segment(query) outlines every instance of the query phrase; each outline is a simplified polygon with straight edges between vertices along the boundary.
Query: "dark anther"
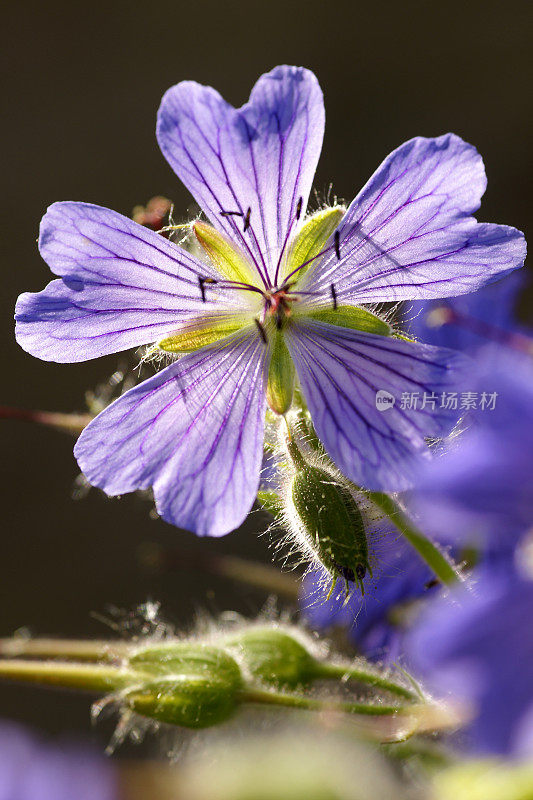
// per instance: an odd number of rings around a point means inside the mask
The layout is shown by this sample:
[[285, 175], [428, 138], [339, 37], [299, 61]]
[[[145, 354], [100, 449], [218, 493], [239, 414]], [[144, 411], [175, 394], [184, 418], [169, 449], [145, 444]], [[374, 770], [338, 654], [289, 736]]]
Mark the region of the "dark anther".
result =
[[366, 573], [366, 568], [362, 563], [361, 565], [360, 563], [356, 565], [356, 570], [355, 570], [357, 578], [361, 580], [365, 577]]
[[206, 303], [205, 283], [205, 279], [199, 276], [198, 279], [200, 291], [202, 299], [202, 302]]
[[333, 309], [336, 310], [338, 306], [337, 301], [337, 296], [334, 284], [332, 283], [330, 287], [330, 290], [332, 299]]
[[224, 217], [236, 216], [240, 216], [242, 217], [243, 215], [241, 211], [227, 211], [223, 210], [219, 212], [220, 215]]
[[339, 261], [341, 257], [340, 252], [340, 236], [339, 231], [335, 231], [334, 236], [334, 244], [336, 256]]
[[299, 220], [301, 215], [303, 202], [303, 197], [300, 197], [297, 204], [296, 213], [296, 219]]
[[283, 311], [281, 305], [277, 307], [276, 314], [276, 326], [277, 330], [281, 330], [283, 326]]
[[434, 578], [430, 579], [424, 586], [424, 590], [428, 590], [439, 584], [439, 583], [438, 579]]
[[206, 278], [199, 276], [198, 279], [202, 300], [204, 302], [206, 302], [205, 284], [213, 285], [217, 283], [217, 280], [210, 278]]
[[246, 232], [249, 227], [250, 224], [251, 208], [252, 207], [248, 207], [244, 220], [244, 223], [243, 232]]
[[267, 338], [266, 333], [264, 327], [260, 321], [256, 318], [254, 318], [254, 321], [257, 327], [262, 339], [265, 344], [267, 344]]

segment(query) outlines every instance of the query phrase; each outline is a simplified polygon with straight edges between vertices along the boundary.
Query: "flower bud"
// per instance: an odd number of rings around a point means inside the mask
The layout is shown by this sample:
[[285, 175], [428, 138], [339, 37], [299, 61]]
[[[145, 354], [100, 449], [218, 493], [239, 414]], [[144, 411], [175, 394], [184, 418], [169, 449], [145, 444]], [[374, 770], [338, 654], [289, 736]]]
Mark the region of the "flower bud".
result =
[[125, 703], [133, 710], [142, 715], [164, 722], [188, 728], [199, 729], [222, 723], [232, 716], [239, 702], [238, 694], [243, 682], [239, 667], [235, 660], [223, 650], [211, 646], [188, 642], [178, 642], [144, 649], [129, 659], [130, 668], [154, 677], [130, 688], [124, 695]]
[[228, 646], [235, 649], [253, 677], [272, 686], [294, 688], [300, 685], [309, 683], [317, 676], [316, 660], [298, 638], [282, 628], [266, 627], [251, 627], [242, 631], [226, 640]]
[[289, 485], [288, 499], [293, 511], [293, 519], [298, 535], [304, 540], [304, 544], [319, 560], [332, 577], [332, 591], [337, 577], [343, 577], [346, 582], [355, 582], [364, 594], [363, 580], [368, 571], [371, 575], [368, 557], [368, 547], [364, 521], [357, 504], [348, 486], [321, 467], [308, 464], [292, 440], [288, 445], [295, 471]]

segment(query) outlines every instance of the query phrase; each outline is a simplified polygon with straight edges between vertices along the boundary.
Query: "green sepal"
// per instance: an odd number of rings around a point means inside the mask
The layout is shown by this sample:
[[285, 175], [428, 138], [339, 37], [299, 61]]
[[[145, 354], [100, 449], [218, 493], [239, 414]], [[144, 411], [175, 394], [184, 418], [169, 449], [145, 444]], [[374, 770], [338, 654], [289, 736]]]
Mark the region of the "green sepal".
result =
[[130, 708], [138, 713], [156, 720], [192, 729], [206, 728], [223, 722], [233, 715], [239, 703], [238, 694], [243, 685], [242, 674], [236, 661], [222, 649], [193, 642], [175, 642], [144, 649], [129, 659], [130, 667], [152, 675], [152, 680], [145, 680], [125, 693], [124, 700]]
[[284, 340], [283, 331], [275, 329], [271, 337], [271, 354], [267, 385], [267, 401], [269, 406], [276, 414], [281, 415], [285, 414], [291, 406], [293, 397], [295, 373], [294, 364]]
[[270, 627], [252, 627], [230, 637], [226, 641], [227, 646], [235, 649], [252, 677], [272, 686], [293, 688], [310, 683], [316, 677], [317, 669], [316, 660], [298, 639], [283, 630]]
[[227, 237], [212, 226], [204, 222], [198, 221], [193, 224], [193, 229], [198, 241], [222, 276], [229, 280], [254, 285], [257, 277], [254, 273], [249, 263], [243, 255]]
[[305, 273], [312, 269], [318, 260], [315, 258], [324, 248], [328, 240], [339, 224], [346, 211], [345, 206], [333, 206], [321, 210], [308, 217], [289, 248], [284, 275], [288, 275], [304, 263], [306, 265], [294, 275], [294, 281], [299, 282]]
[[356, 306], [346, 305], [340, 305], [336, 308], [324, 308], [309, 310], [305, 310], [305, 316], [317, 321], [329, 324], [375, 334], [386, 336], [391, 335], [392, 328], [386, 322], [376, 315], [365, 309]]
[[172, 353], [184, 353], [198, 350], [236, 332], [248, 324], [248, 320], [234, 316], [218, 320], [214, 317], [197, 320], [193, 325], [171, 334], [158, 341], [155, 348]]

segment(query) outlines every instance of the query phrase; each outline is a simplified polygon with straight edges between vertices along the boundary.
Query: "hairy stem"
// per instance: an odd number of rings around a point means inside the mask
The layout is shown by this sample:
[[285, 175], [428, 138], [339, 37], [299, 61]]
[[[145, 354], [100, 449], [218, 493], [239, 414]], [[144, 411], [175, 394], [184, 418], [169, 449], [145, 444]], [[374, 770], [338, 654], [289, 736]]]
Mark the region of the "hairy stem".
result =
[[14, 636], [16, 637], [0, 639], [0, 657], [7, 658], [51, 658], [82, 662], [114, 662], [126, 657], [131, 649], [130, 643], [120, 640], [77, 640], [46, 638], [27, 638]]
[[362, 684], [386, 691], [404, 699], [411, 700], [415, 700], [419, 699], [412, 691], [375, 672], [370, 669], [351, 665], [316, 661], [314, 676], [317, 679], [352, 680]]
[[25, 683], [83, 690], [93, 692], [106, 692], [113, 691], [136, 682], [139, 678], [138, 674], [115, 667], [54, 661], [42, 662], [18, 659], [0, 660], [0, 680], [10, 680]]
[[239, 692], [241, 700], [248, 703], [254, 703], [282, 707], [318, 711], [339, 711], [344, 713], [371, 716], [384, 716], [395, 715], [402, 712], [410, 713], [410, 707], [364, 703], [358, 703], [335, 701], [327, 701], [303, 696], [293, 695], [253, 688], [245, 688]]

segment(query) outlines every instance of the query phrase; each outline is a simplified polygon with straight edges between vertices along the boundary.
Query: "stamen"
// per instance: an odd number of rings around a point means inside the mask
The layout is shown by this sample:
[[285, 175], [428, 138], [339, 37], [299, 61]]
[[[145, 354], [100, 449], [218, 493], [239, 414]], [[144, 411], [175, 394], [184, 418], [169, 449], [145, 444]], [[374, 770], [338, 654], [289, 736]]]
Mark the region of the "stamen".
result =
[[303, 204], [303, 198], [301, 195], [298, 200], [295, 215], [290, 221], [289, 224], [277, 263], [274, 278], [274, 285], [277, 285], [280, 269], [284, 253], [295, 221], [299, 220], [301, 215]]
[[305, 261], [297, 267], [290, 273], [286, 276], [285, 281], [289, 280], [291, 278], [295, 275], [302, 269], [317, 259], [323, 256], [332, 250], [334, 246], [330, 246], [326, 247], [318, 253]]
[[[261, 261], [263, 269], [260, 265], [254, 253], [240, 228], [233, 219], [232, 221], [235, 232], [245, 249], [249, 254], [265, 287], [269, 287], [268, 273], [264, 257], [252, 227], [251, 233], [257, 248], [257, 252]], [[221, 209], [219, 212], [220, 216], [231, 218], [235, 216], [243, 217], [243, 212], [239, 211], [230, 211]], [[251, 208], [249, 208], [247, 214], [248, 222], [245, 221], [244, 231], [246, 231], [250, 225], [249, 216], [251, 213]]]
[[199, 276], [198, 279], [200, 291], [202, 299], [202, 302], [206, 303], [206, 296], [204, 282], [205, 284], [205, 279]]
[[341, 259], [340, 250], [340, 234], [338, 230], [336, 230], [334, 234], [334, 244], [336, 256], [339, 261]]
[[337, 310], [337, 296], [334, 284], [332, 283], [330, 287], [330, 289], [332, 300], [333, 306], [333, 310]]
[[276, 326], [277, 330], [281, 330], [283, 326], [283, 311], [280, 304], [276, 310]]
[[217, 284], [216, 280], [212, 278], [205, 278], [201, 276], [198, 276], [199, 287], [202, 299], [202, 302], [206, 303], [206, 299], [205, 284]]
[[243, 232], [247, 231], [250, 225], [251, 207], [248, 207], [244, 220], [244, 223]]
[[254, 321], [257, 327], [262, 339], [265, 344], [267, 344], [267, 338], [266, 333], [264, 327], [260, 321], [256, 318], [254, 318]]

